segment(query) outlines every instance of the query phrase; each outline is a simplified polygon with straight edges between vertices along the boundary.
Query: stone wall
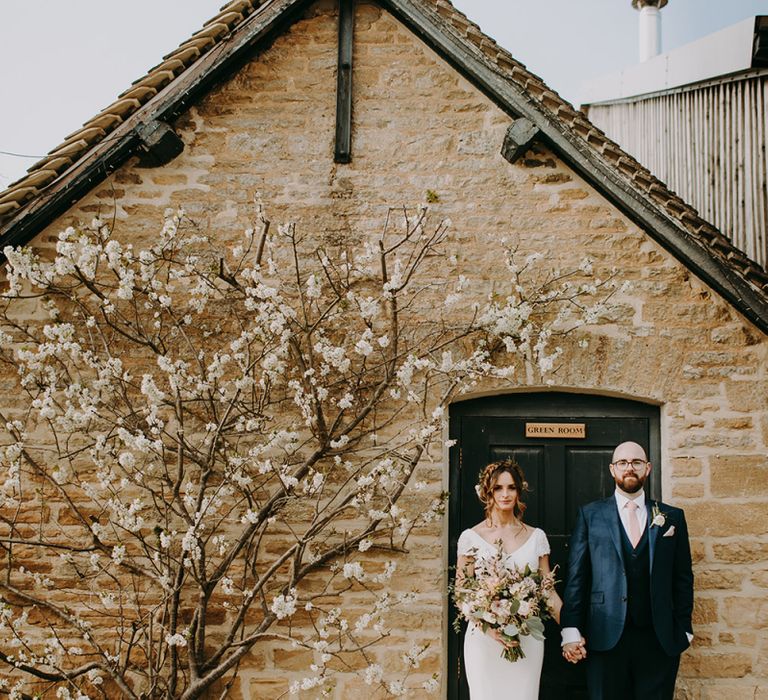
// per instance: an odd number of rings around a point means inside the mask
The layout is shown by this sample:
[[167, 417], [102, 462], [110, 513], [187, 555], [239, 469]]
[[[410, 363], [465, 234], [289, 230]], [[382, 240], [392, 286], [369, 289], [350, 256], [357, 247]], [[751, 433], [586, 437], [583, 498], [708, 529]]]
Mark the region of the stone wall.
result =
[[[433, 215], [452, 219], [449, 251], [458, 257], [458, 273], [470, 270], [484, 280], [477, 294], [503, 290], [504, 272], [498, 258], [498, 239], [516, 240], [522, 254], [542, 252], [548, 265], [565, 269], [591, 257], [597, 274], [631, 282], [631, 289], [617, 297], [611, 317], [585, 330], [586, 348], [569, 342], [551, 385], [535, 373], [520, 377], [515, 390], [548, 388], [631, 398], [662, 405], [662, 489], [664, 499], [687, 510], [695, 560], [696, 592], [694, 648], [684, 655], [678, 685], [678, 697], [696, 699], [768, 697], [768, 369], [768, 339], [569, 169], [556, 155], [539, 146], [514, 166], [498, 155], [509, 118], [387, 14], [371, 4], [359, 4], [356, 9], [352, 163], [333, 164], [336, 51], [336, 21], [333, 3], [321, 2], [259, 56], [180, 118], [176, 125], [186, 150], [170, 164], [152, 171], [128, 163], [37, 238], [36, 245], [46, 245], [69, 222], [115, 211], [117, 236], [147, 241], [157, 232], [165, 207], [180, 207], [221, 239], [239, 234], [253, 216], [253, 198], [258, 192], [274, 222], [292, 219], [305, 234], [319, 237], [375, 236], [382, 228], [388, 207], [414, 206], [430, 196]], [[442, 671], [448, 608], [443, 586], [446, 552], [432, 543], [448, 539], [437, 525], [414, 543], [412, 555], [402, 561], [395, 588], [415, 584], [422, 590], [381, 662], [405, 652], [413, 641], [432, 641], [424, 672]], [[304, 670], [307, 661], [277, 646], [258, 652], [251, 668], [242, 670], [239, 691], [243, 698], [275, 698]], [[341, 677], [336, 698], [357, 697], [362, 682], [352, 675]], [[438, 456], [431, 491], [437, 493], [448, 481]], [[477, 393], [499, 391], [499, 386], [485, 385]]]

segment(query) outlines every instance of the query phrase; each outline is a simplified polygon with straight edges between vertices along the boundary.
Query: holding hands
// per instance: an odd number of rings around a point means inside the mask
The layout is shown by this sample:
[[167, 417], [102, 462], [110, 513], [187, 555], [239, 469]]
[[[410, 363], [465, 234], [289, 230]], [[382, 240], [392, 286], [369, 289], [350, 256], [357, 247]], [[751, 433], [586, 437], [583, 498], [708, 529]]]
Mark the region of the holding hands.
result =
[[586, 641], [583, 637], [577, 642], [571, 642], [567, 643], [562, 646], [562, 653], [566, 660], [572, 663], [577, 663], [586, 658], [587, 654], [585, 645]]

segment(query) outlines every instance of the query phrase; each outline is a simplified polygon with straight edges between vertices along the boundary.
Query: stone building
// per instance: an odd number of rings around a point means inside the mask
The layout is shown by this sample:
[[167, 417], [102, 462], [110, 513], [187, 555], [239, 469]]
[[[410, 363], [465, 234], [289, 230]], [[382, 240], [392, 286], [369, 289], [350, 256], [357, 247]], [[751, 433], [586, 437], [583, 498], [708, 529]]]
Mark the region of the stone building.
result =
[[[441, 697], [459, 698], [456, 638], [449, 629], [448, 572], [459, 531], [479, 518], [473, 488], [478, 468], [490, 458], [513, 453], [524, 466], [532, 486], [528, 520], [549, 532], [555, 562], [562, 562], [576, 506], [605, 492], [608, 457], [615, 443], [631, 437], [647, 445], [654, 467], [651, 494], [686, 509], [692, 541], [696, 587], [693, 648], [684, 655], [678, 684], [679, 698], [768, 698], [768, 369], [768, 274], [535, 76], [444, 0], [341, 0], [341, 7], [333, 0], [232, 0], [209, 23], [0, 196], [0, 244], [50, 246], [61, 228], [99, 213], [128, 221], [137, 237], [153, 235], [167, 207], [179, 207], [233, 235], [249, 220], [252, 193], [258, 189], [275, 219], [290, 218], [318, 232], [376, 232], [388, 207], [432, 199], [434, 212], [453, 221], [450, 241], [461, 264], [479, 271], [490, 287], [504, 279], [491, 244], [503, 237], [515, 238], [522, 253], [540, 252], [553, 264], [577, 266], [584, 257], [633, 286], [617, 297], [614, 316], [587, 328], [580, 344], [567, 344], [550, 381], [531, 375], [509, 389], [488, 383], [452, 406], [444, 431], [458, 442], [434, 469], [431, 489], [451, 491], [445, 527], [422, 536], [393, 586], [417, 581], [425, 592], [411, 608], [394, 651], [405, 652], [413, 639], [432, 640], [425, 668], [442, 672]], [[278, 697], [298, 672], [290, 653], [277, 649], [241, 673], [239, 693], [245, 698]], [[584, 425], [584, 437], [526, 437], [527, 422]], [[342, 675], [335, 698], [357, 697], [360, 682]], [[545, 670], [550, 697], [563, 697], [558, 666]]]

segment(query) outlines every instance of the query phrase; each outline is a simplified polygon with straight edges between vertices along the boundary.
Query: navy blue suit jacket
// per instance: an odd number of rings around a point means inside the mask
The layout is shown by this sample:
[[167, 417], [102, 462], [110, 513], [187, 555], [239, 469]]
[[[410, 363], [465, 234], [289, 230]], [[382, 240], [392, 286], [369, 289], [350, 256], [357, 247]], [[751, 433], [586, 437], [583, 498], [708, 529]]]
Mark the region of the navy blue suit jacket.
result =
[[[607, 651], [616, 645], [623, 631], [627, 614], [627, 584], [621, 539], [621, 523], [615, 498], [613, 494], [607, 499], [590, 503], [580, 508], [570, 542], [569, 567], [561, 616], [562, 627], [577, 627], [586, 638], [588, 650]], [[688, 531], [683, 511], [663, 503], [646, 500], [648, 514], [652, 624], [659, 642], [666, 653], [671, 656], [680, 654], [689, 644], [686, 632], [692, 633], [693, 579]], [[652, 504], [657, 505], [665, 518], [664, 525], [652, 525]], [[673, 534], [666, 536], [672, 526]]]

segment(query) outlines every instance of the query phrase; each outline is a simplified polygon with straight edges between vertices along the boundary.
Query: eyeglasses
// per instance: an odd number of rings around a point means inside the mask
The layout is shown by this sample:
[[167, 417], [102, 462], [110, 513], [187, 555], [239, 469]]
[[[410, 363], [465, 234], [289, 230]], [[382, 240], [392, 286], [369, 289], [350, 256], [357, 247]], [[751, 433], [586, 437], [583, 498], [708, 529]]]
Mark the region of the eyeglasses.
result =
[[613, 466], [617, 468], [622, 471], [624, 471], [630, 468], [636, 472], [641, 472], [645, 468], [648, 463], [647, 461], [639, 459], [635, 459], [630, 461], [623, 459], [613, 462]]

